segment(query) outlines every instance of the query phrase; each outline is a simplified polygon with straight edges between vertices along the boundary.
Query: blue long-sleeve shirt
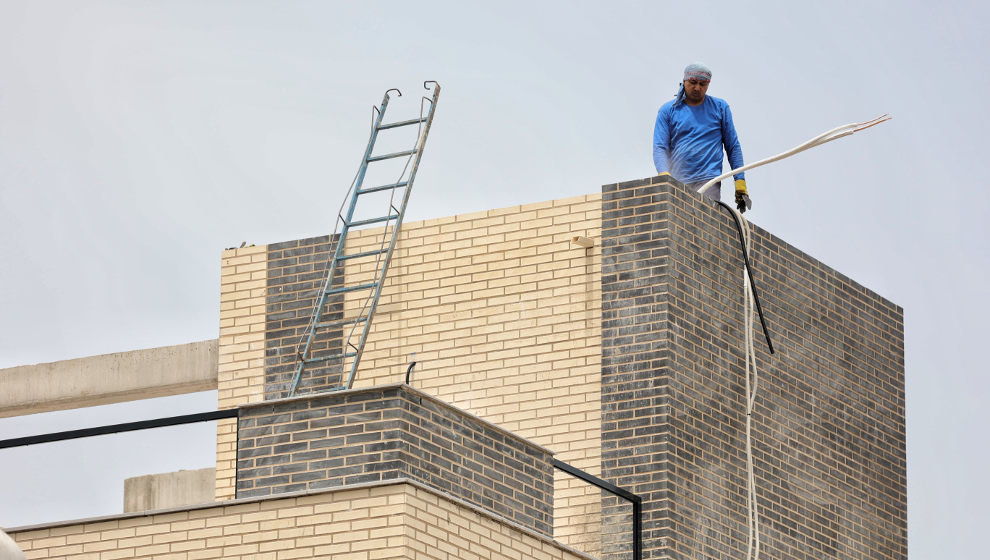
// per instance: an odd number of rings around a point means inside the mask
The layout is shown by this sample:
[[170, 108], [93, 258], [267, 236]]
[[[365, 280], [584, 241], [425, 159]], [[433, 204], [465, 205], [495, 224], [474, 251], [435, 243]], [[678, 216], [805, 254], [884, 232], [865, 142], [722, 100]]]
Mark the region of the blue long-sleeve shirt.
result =
[[[658, 173], [668, 172], [675, 178], [683, 183], [693, 183], [710, 180], [722, 173], [723, 145], [731, 168], [735, 169], [743, 165], [743, 157], [728, 103], [721, 99], [707, 95], [701, 105], [691, 106], [683, 102], [674, 107], [674, 101], [663, 104], [658, 113], [654, 132], [653, 153], [655, 165]], [[744, 179], [744, 173], [734, 174], [734, 179]]]

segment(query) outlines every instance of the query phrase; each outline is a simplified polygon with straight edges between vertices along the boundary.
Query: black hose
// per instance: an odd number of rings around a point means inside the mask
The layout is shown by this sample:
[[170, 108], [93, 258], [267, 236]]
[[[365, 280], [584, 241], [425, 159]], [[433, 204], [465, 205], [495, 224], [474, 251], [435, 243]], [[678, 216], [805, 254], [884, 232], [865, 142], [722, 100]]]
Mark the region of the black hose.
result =
[[746, 249], [744, 236], [741, 223], [733, 210], [727, 205], [720, 201], [716, 201], [718, 204], [726, 209], [732, 217], [736, 225], [739, 236], [743, 256], [745, 265], [750, 281], [752, 291], [764, 334], [771, 354], [775, 353], [769, 334], [758, 296], [754, 278]]
[[415, 361], [412, 361], [409, 365], [407, 369], [405, 380], [405, 384], [409, 386], [410, 379], [410, 375], [416, 363]]

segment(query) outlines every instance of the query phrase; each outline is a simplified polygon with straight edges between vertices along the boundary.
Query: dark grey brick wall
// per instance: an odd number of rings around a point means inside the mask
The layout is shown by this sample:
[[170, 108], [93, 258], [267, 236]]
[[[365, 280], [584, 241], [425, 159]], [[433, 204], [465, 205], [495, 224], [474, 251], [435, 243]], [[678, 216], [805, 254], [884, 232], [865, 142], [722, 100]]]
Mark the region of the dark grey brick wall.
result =
[[[266, 307], [266, 335], [265, 400], [288, 397], [298, 364], [297, 355], [303, 348], [299, 344], [305, 342], [304, 336], [312, 316], [335, 244], [331, 243], [329, 235], [272, 244], [268, 246], [268, 261]], [[306, 367], [296, 394], [303, 394], [339, 386], [341, 381], [341, 363], [337, 360]], [[339, 352], [342, 345], [342, 330], [323, 330], [317, 332], [312, 348], [315, 356], [325, 355], [329, 352]], [[340, 320], [342, 296], [327, 298], [323, 320]], [[338, 267], [337, 277], [343, 273], [342, 267]]]
[[551, 535], [553, 520], [553, 460], [548, 451], [402, 384], [250, 405], [241, 409], [238, 425], [237, 497], [269, 496], [287, 492], [318, 489], [405, 477], [413, 479], [494, 512], [545, 535]]
[[[741, 257], [736, 230], [728, 213], [667, 177], [603, 186], [602, 341], [603, 477], [644, 497], [645, 557], [650, 558], [744, 558], [747, 537], [744, 438], [745, 423]], [[754, 227], [753, 261], [757, 285], [777, 354], [770, 356], [762, 333], [756, 334], [760, 387], [753, 418], [755, 465], [760, 506], [762, 557], [795, 560], [827, 558], [906, 559], [906, 479], [904, 405], [903, 310], [765, 231]], [[609, 503], [603, 503], [603, 516], [609, 516]]]

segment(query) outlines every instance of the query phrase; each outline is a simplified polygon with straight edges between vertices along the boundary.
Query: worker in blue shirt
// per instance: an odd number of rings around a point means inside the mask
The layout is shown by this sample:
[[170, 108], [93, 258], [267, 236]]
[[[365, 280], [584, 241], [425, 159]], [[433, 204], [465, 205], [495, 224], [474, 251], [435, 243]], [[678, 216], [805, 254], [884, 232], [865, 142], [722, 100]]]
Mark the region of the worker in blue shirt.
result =
[[[742, 151], [733, 123], [728, 102], [706, 94], [711, 80], [711, 71], [704, 64], [689, 64], [685, 69], [682, 83], [675, 99], [663, 105], [658, 112], [654, 131], [653, 156], [658, 175], [668, 174], [693, 189], [699, 188], [706, 182], [722, 173], [723, 146], [732, 170], [744, 166]], [[752, 207], [752, 203], [747, 193], [744, 173], [734, 174], [735, 184], [735, 201], [738, 209], [742, 212]], [[721, 182], [712, 185], [702, 194], [717, 201], [721, 199]]]

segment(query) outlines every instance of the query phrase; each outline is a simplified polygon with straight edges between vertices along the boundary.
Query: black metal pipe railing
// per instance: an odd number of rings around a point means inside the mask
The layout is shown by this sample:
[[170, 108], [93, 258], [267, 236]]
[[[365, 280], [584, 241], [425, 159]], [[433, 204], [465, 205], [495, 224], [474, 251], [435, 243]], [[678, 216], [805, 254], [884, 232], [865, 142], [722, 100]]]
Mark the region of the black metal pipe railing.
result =
[[[224, 419], [238, 417], [238, 409], [234, 408], [162, 418], [115, 424], [110, 425], [0, 440], [0, 449], [31, 445], [118, 433]], [[631, 502], [633, 510], [633, 560], [642, 560], [642, 497], [561, 461], [554, 459], [551, 464], [558, 469]]]
[[230, 418], [235, 418], [239, 415], [236, 408], [147, 420], [115, 424], [111, 425], [58, 432], [0, 440], [0, 449], [96, 436], [117, 433], [171, 426]]
[[641, 497], [611, 483], [561, 461], [553, 459], [553, 466], [558, 469], [627, 500], [632, 503], [633, 511], [633, 560], [642, 560], [642, 501]]

